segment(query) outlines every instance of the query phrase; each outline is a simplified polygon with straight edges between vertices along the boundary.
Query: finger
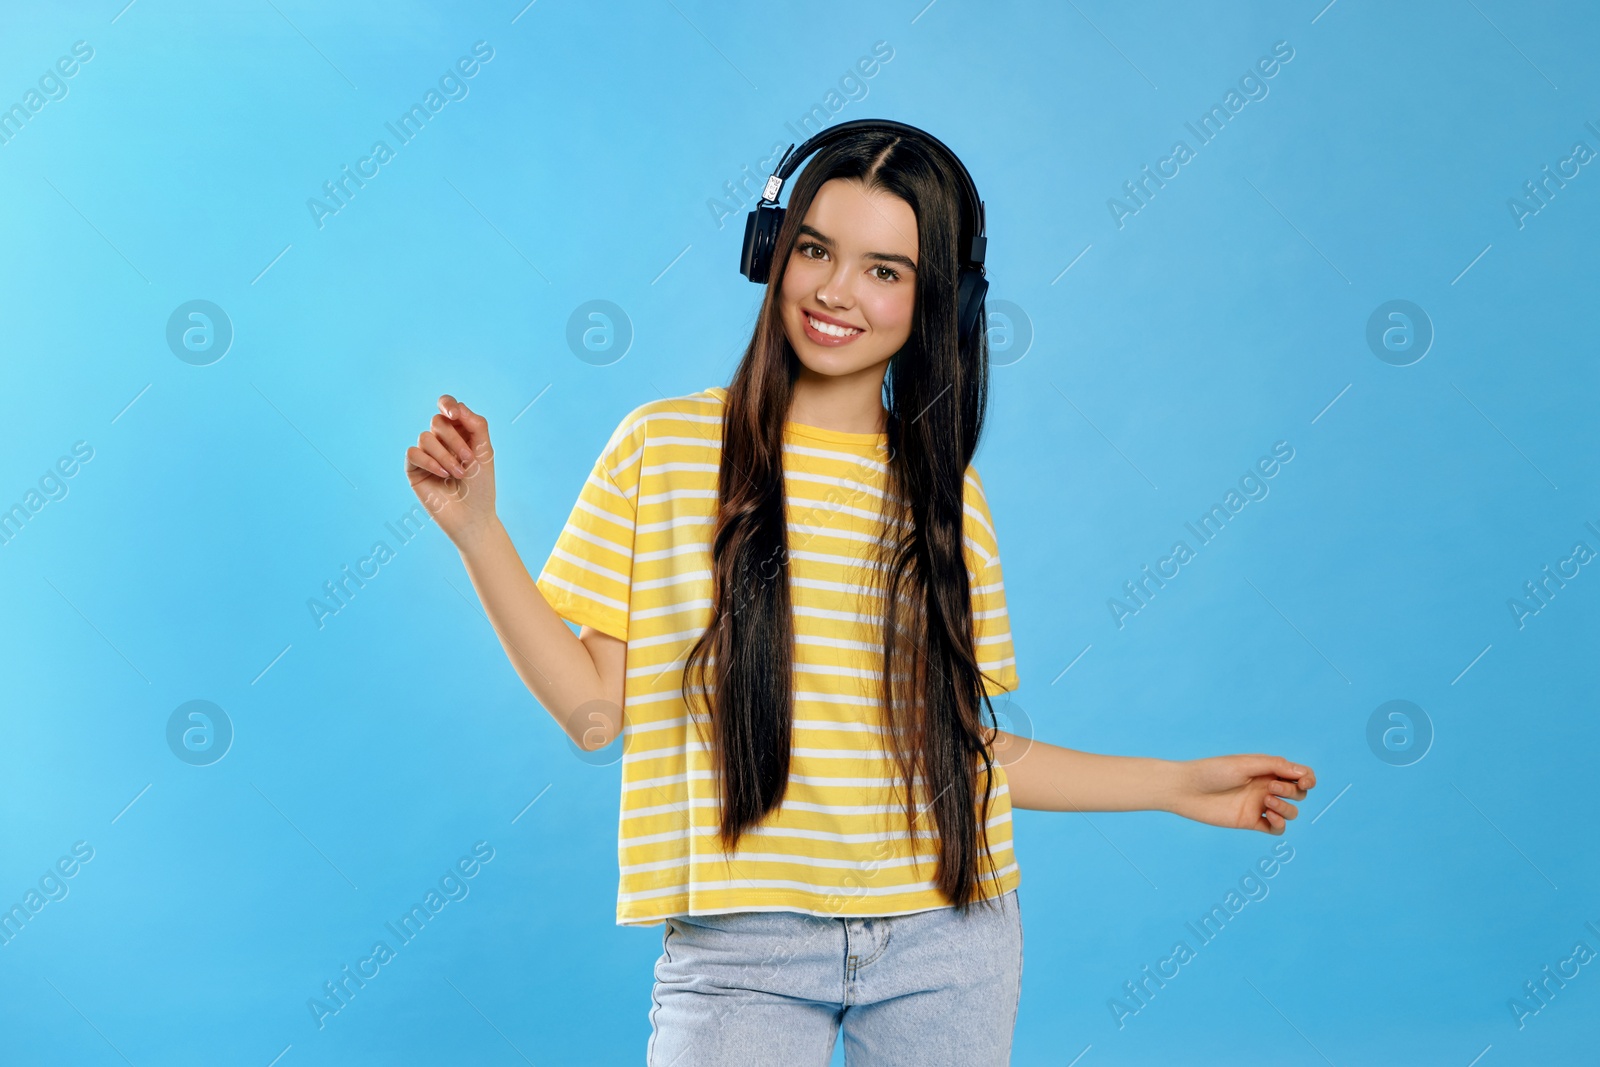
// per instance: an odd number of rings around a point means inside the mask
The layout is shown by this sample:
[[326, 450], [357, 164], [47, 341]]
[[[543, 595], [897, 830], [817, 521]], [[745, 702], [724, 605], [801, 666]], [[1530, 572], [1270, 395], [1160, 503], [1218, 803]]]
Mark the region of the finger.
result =
[[1286, 824], [1283, 818], [1268, 809], [1263, 814], [1262, 819], [1258, 825], [1259, 829], [1275, 835], [1280, 835], [1284, 832]]
[[1270, 775], [1285, 778], [1298, 779], [1307, 769], [1281, 756], [1259, 753], [1251, 753], [1232, 756], [1235, 768], [1253, 777], [1258, 777]]
[[432, 431], [424, 431], [419, 437], [419, 446], [445, 470], [449, 472], [445, 476], [465, 477], [465, 470], [461, 463], [439, 439]]
[[1297, 800], [1303, 800], [1306, 796], [1306, 792], [1297, 781], [1274, 780], [1268, 783], [1267, 788], [1271, 793]]
[[1265, 800], [1265, 807], [1287, 819], [1297, 818], [1298, 810], [1296, 806], [1277, 796], [1268, 796]]
[[464, 464], [472, 460], [472, 451], [457, 428], [457, 424], [442, 414], [437, 414], [432, 417], [431, 428], [436, 437], [452, 452], [455, 458]]
[[[408, 474], [413, 469], [423, 472], [424, 476], [433, 476], [448, 480], [449, 476], [442, 468], [439, 463], [418, 446], [411, 446], [406, 452]], [[414, 484], [418, 479], [413, 479]]]
[[457, 401], [455, 405], [456, 411], [455, 420], [473, 454], [487, 460], [490, 449], [488, 422], [485, 417], [475, 412], [463, 402]]
[[1284, 769], [1277, 773], [1279, 777], [1294, 781], [1302, 788], [1307, 789], [1312, 788], [1317, 780], [1314, 771], [1307, 765], [1294, 763], [1290, 760]]
[[1275, 757], [1279, 765], [1273, 770], [1280, 778], [1297, 780], [1309, 774], [1311, 769], [1282, 757]]
[[415, 467], [429, 476], [438, 478], [447, 482], [451, 477], [450, 473], [440, 464], [439, 460], [435, 458], [420, 446], [412, 446], [407, 453], [408, 460]]

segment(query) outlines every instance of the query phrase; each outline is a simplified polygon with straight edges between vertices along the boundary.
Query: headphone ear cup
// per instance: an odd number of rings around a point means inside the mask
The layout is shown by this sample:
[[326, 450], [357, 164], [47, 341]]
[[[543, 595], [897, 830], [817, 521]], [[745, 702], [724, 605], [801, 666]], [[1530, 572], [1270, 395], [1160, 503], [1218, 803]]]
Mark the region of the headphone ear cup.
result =
[[959, 281], [959, 299], [958, 336], [963, 343], [971, 336], [981, 316], [988, 287], [987, 279], [978, 271], [968, 268], [962, 270]]
[[768, 280], [774, 250], [785, 212], [783, 207], [762, 203], [747, 215], [744, 241], [741, 254], [740, 272], [752, 282], [764, 285]]

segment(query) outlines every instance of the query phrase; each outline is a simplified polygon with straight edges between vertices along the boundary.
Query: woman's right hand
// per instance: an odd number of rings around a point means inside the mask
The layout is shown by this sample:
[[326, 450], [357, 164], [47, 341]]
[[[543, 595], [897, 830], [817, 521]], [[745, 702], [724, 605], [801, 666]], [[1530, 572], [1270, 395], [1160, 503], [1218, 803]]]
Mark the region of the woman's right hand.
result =
[[440, 413], [433, 416], [430, 428], [419, 435], [418, 444], [406, 450], [406, 472], [414, 492], [443, 531], [460, 548], [489, 530], [496, 520], [493, 456], [486, 419], [447, 393], [439, 398]]

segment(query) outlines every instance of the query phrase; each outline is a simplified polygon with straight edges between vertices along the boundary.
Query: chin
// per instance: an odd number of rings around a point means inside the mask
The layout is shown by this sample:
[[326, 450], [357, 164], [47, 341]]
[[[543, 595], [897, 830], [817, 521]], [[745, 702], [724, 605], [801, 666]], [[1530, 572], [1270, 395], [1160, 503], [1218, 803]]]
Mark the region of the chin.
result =
[[869, 338], [862, 338], [856, 343], [840, 348], [817, 345], [804, 336], [802, 326], [799, 331], [801, 335], [797, 342], [794, 330], [786, 331], [791, 348], [804, 368], [811, 373], [826, 376], [843, 376], [876, 366], [888, 358], [892, 353], [877, 353], [878, 344], [867, 348], [864, 344]]
[[848, 352], [816, 346], [806, 342], [796, 346], [791, 340], [791, 345], [803, 367], [812, 373], [824, 376], [843, 376], [875, 366], [883, 361], [875, 355], [867, 352]]

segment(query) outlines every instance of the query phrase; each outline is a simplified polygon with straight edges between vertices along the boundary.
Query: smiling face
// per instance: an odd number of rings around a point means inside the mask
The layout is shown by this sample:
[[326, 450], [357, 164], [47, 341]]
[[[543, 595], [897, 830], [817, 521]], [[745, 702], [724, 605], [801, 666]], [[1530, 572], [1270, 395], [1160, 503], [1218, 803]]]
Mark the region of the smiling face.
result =
[[789, 340], [804, 368], [802, 374], [832, 377], [875, 374], [880, 381], [888, 360], [906, 343], [912, 327], [919, 251], [916, 214], [906, 201], [881, 189], [865, 189], [858, 179], [833, 179], [821, 185], [810, 205], [788, 263], [780, 294], [781, 317]]

